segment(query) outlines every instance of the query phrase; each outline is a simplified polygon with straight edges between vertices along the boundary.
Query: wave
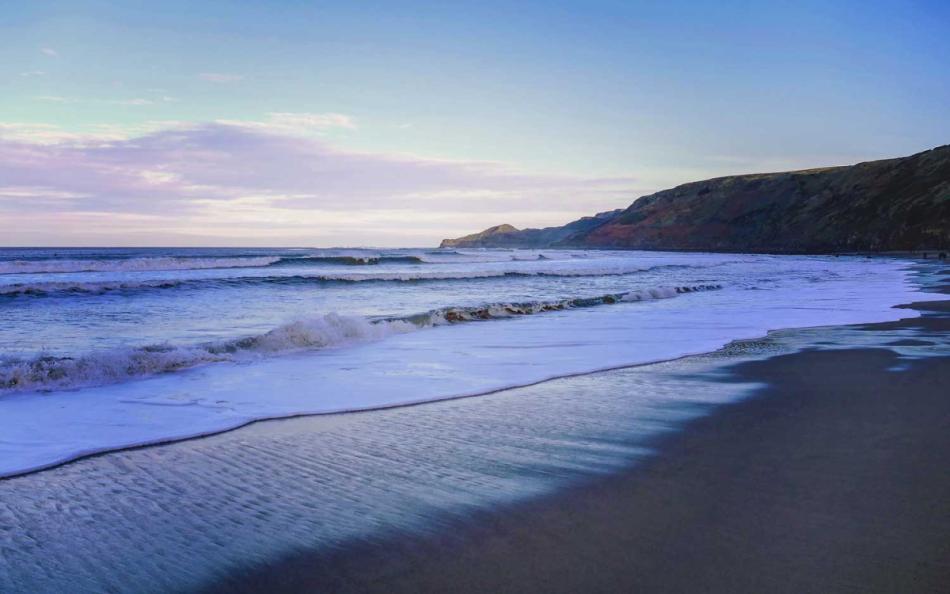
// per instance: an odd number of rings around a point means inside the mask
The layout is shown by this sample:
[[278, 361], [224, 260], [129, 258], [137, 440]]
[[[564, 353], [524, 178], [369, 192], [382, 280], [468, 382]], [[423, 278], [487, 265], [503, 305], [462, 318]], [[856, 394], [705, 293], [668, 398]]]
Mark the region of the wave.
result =
[[13, 392], [58, 390], [116, 383], [218, 362], [235, 362], [298, 351], [335, 347], [382, 339], [388, 336], [443, 325], [509, 318], [586, 307], [669, 298], [685, 293], [719, 289], [721, 285], [696, 285], [673, 287], [661, 287], [590, 297], [581, 297], [550, 301], [499, 303], [476, 306], [442, 308], [410, 316], [373, 319], [332, 313], [289, 323], [259, 335], [195, 345], [151, 345], [69, 357], [42, 355], [29, 359], [0, 358], [0, 394]]
[[197, 281], [183, 280], [156, 280], [154, 281], [115, 281], [93, 282], [53, 282], [19, 283], [7, 285], [0, 285], [0, 297], [34, 297], [49, 296], [59, 294], [100, 294], [115, 291], [131, 291], [147, 289], [165, 289], [183, 286]]
[[581, 297], [550, 301], [518, 302], [504, 302], [472, 307], [449, 307], [411, 316], [385, 319], [381, 321], [408, 321], [419, 327], [435, 326], [453, 323], [507, 318], [556, 311], [626, 302], [648, 301], [675, 297], [680, 294], [720, 289], [722, 285], [707, 284], [675, 287], [658, 287], [618, 293], [614, 293], [593, 297]]
[[521, 262], [581, 258], [589, 256], [576, 254], [560, 257], [538, 253], [491, 253], [470, 254], [457, 251], [428, 251], [420, 255], [406, 254], [389, 254], [289, 255], [260, 256], [256, 255], [236, 255], [212, 257], [186, 256], [108, 257], [93, 259], [25, 259], [0, 261], [0, 275], [33, 274], [61, 274], [65, 273], [159, 271], [305, 266], [349, 266], [406, 265], [459, 263]]
[[391, 264], [422, 264], [427, 263], [422, 257], [409, 255], [382, 255], [380, 256], [313, 256], [283, 257], [268, 266], [285, 266], [318, 265], [332, 264], [353, 266]]
[[351, 273], [308, 275], [252, 276], [200, 279], [166, 279], [135, 281], [46, 281], [0, 285], [0, 297], [37, 297], [63, 295], [101, 294], [105, 293], [207, 286], [215, 287], [242, 286], [257, 284], [296, 285], [377, 282], [382, 283], [405, 282], [459, 281], [497, 278], [622, 276], [672, 268], [694, 268], [690, 265], [662, 265], [644, 268], [619, 268], [613, 267], [598, 269], [586, 268], [533, 271], [422, 271], [383, 273]]
[[337, 255], [335, 256], [238, 256], [216, 257], [159, 257], [80, 259], [16, 260], [0, 261], [0, 274], [54, 274], [58, 273], [193, 270], [224, 268], [248, 268], [280, 266], [333, 265], [425, 264], [423, 257], [410, 255]]
[[328, 314], [317, 318], [295, 321], [263, 334], [239, 339], [189, 346], [164, 344], [115, 350], [72, 357], [58, 357], [43, 355], [27, 360], [0, 360], [0, 392], [63, 389], [117, 383], [130, 379], [165, 373], [213, 362], [237, 361], [250, 355], [266, 355], [306, 349], [322, 348], [381, 338], [392, 333], [412, 329], [410, 323], [376, 322], [356, 317]]
[[255, 267], [269, 266], [283, 259], [276, 256], [256, 256], [254, 257], [156, 257], [84, 260], [65, 259], [59, 260], [22, 260], [0, 261], [0, 274], [23, 274], [126, 271], [159, 271], [228, 268]]

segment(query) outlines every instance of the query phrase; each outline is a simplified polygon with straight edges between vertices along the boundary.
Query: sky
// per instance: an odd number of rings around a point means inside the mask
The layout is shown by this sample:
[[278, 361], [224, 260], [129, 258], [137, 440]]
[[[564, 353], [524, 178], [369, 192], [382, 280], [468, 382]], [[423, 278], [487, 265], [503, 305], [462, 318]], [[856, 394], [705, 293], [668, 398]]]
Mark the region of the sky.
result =
[[563, 224], [578, 217], [629, 205], [636, 197], [690, 181], [723, 175], [836, 165], [907, 155], [950, 142], [950, 3], [943, 1], [636, 2], [576, 1], [382, 2], [94, 1], [0, 0], [0, 245], [163, 246], [424, 246], [500, 223], [534, 227]]

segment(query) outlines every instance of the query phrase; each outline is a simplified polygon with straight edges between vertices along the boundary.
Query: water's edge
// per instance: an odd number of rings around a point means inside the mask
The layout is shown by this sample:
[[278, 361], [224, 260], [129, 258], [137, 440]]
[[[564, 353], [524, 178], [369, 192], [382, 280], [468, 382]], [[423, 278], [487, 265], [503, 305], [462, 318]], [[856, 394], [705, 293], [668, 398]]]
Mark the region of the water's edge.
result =
[[[328, 411], [306, 411], [287, 414], [272, 414], [191, 433], [182, 433], [170, 437], [80, 451], [49, 462], [9, 472], [0, 471], [0, 481], [28, 475], [53, 469], [79, 461], [112, 453], [137, 450], [204, 438], [215, 435], [231, 432], [260, 423], [318, 416], [347, 415], [420, 406], [426, 404], [480, 397], [533, 386], [562, 379], [594, 375], [622, 369], [631, 369], [671, 362], [698, 356], [730, 352], [744, 344], [767, 340], [772, 334], [792, 330], [806, 330], [838, 327], [835, 325], [821, 325], [770, 329], [760, 336], [734, 339], [715, 349], [689, 352], [677, 356], [619, 365], [611, 365], [590, 370], [552, 375], [528, 382], [508, 385], [501, 387], [458, 394], [449, 394], [445, 396], [350, 408], [338, 408]], [[911, 276], [920, 293], [921, 300], [949, 298], [938, 293], [928, 293], [928, 284], [920, 282], [921, 276], [932, 269], [927, 265], [918, 262]], [[920, 312], [906, 308], [906, 318], [921, 316]], [[893, 309], [901, 308], [909, 304], [898, 304]], [[930, 286], [937, 283], [931, 278]]]

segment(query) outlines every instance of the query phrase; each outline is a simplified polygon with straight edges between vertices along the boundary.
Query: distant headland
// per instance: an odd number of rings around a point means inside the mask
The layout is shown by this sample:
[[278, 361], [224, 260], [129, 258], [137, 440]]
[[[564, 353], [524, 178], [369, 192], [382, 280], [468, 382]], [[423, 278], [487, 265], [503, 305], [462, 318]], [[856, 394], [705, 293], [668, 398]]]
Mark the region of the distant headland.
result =
[[736, 175], [685, 184], [636, 199], [628, 208], [604, 212], [557, 227], [520, 230], [506, 223], [471, 235], [442, 241], [441, 247], [508, 247], [539, 248], [562, 247], [777, 253], [824, 253], [946, 250], [950, 245], [950, 144], [906, 157], [874, 161], [845, 166], [774, 173]]

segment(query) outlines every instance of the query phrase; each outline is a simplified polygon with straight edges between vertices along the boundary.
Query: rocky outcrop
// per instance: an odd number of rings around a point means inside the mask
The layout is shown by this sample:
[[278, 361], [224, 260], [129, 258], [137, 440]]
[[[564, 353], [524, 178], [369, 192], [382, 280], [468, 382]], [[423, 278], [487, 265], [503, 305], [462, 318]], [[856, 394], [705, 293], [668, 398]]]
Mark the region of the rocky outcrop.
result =
[[606, 223], [621, 213], [624, 209], [618, 209], [611, 211], [599, 213], [593, 216], [582, 218], [562, 226], [537, 229], [531, 228], [520, 230], [508, 224], [492, 227], [479, 233], [469, 235], [455, 239], [446, 239], [441, 242], [440, 247], [507, 247], [538, 248], [561, 244], [573, 237], [589, 232]]
[[[789, 253], [817, 253], [863, 251], [900, 251], [947, 248], [950, 244], [950, 144], [907, 157], [862, 163], [850, 166], [777, 173], [732, 176], [690, 183], [640, 198], [624, 210], [607, 213], [591, 227], [567, 229], [580, 221], [562, 227], [539, 230], [510, 231], [480, 239], [479, 247], [577, 247]], [[545, 232], [544, 239], [555, 238], [541, 245], [537, 232]], [[468, 246], [463, 237], [455, 245]]]
[[505, 237], [511, 236], [520, 233], [518, 229], [508, 223], [491, 227], [483, 231], [454, 239], [446, 239], [441, 242], [440, 248], [455, 247], [483, 247], [488, 245], [499, 246], [505, 242]]

